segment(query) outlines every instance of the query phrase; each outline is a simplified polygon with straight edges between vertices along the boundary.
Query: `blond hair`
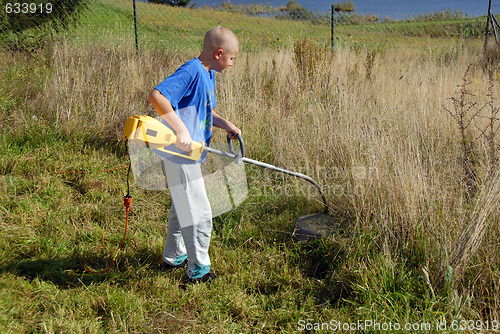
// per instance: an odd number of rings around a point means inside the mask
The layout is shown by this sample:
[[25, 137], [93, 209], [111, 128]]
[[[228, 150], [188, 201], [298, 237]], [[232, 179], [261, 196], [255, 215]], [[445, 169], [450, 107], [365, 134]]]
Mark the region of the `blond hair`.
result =
[[206, 33], [204, 38], [203, 49], [207, 51], [213, 51], [220, 48], [225, 49], [237, 48], [239, 44], [238, 40], [236, 36], [229, 28], [222, 26], [218, 26], [213, 28]]

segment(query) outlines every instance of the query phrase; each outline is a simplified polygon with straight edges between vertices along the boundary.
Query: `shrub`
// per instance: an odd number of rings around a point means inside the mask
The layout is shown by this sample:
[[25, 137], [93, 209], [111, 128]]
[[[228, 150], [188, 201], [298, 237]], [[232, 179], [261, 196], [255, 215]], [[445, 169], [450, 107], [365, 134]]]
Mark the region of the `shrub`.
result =
[[346, 1], [340, 2], [334, 4], [334, 10], [340, 12], [351, 12], [355, 10], [355, 8], [354, 3], [350, 0]]
[[190, 1], [191, 0], [150, 0], [151, 3], [155, 3], [160, 4], [172, 6], [182, 7], [186, 7], [189, 5]]
[[310, 19], [311, 15], [310, 11], [303, 7], [294, 0], [290, 0], [287, 4], [286, 7], [279, 9], [284, 12], [285, 12], [284, 16], [290, 18], [294, 20], [305, 20]]

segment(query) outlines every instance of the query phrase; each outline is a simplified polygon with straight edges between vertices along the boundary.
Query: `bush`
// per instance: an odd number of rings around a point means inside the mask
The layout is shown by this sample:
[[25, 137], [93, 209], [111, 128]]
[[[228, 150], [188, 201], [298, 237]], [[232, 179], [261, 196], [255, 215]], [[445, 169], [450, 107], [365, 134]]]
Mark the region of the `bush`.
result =
[[359, 25], [372, 23], [380, 21], [378, 16], [373, 14], [365, 15], [354, 14], [346, 13], [340, 13], [336, 18], [336, 24], [345, 25]]
[[419, 15], [409, 20], [412, 21], [431, 21], [450, 20], [454, 20], [467, 18], [469, 16], [462, 14], [464, 13], [460, 10], [453, 10], [448, 9], [433, 13], [428, 13], [424, 15]]
[[355, 10], [355, 8], [354, 3], [350, 0], [342, 2], [334, 3], [334, 10], [340, 12], [351, 12]]
[[250, 15], [257, 15], [267, 13], [273, 13], [277, 11], [272, 5], [266, 5], [258, 3], [250, 4], [234, 4], [229, 1], [222, 1], [221, 5], [215, 8], [219, 10], [226, 11], [234, 13], [240, 13]]
[[186, 7], [189, 5], [190, 1], [191, 0], [150, 0], [151, 3], [155, 3], [160, 4], [172, 6], [182, 7]]
[[284, 12], [285, 12], [284, 16], [291, 19], [296, 20], [305, 20], [310, 19], [311, 15], [310, 11], [303, 7], [294, 0], [290, 0], [287, 4], [286, 7], [279, 9]]

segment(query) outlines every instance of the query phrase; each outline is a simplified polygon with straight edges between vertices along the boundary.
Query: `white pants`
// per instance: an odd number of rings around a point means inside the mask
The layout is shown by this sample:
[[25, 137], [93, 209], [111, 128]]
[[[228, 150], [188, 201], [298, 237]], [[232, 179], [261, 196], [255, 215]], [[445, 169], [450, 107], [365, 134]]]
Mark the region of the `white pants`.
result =
[[172, 265], [178, 265], [188, 258], [187, 276], [191, 278], [201, 278], [210, 271], [210, 259], [208, 253], [212, 228], [212, 214], [210, 204], [206, 192], [200, 164], [176, 164], [163, 158], [164, 170], [172, 200], [168, 221], [167, 234], [163, 255], [164, 261]]

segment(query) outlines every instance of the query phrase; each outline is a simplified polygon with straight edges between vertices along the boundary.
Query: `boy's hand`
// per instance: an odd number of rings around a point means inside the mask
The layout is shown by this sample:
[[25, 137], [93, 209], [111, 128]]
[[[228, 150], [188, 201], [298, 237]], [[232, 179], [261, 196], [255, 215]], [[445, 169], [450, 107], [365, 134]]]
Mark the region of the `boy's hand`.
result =
[[241, 130], [239, 128], [229, 121], [221, 117], [213, 111], [213, 125], [220, 128], [224, 129], [227, 133], [228, 137], [232, 139], [238, 139], [232, 134], [239, 135], [241, 134]]
[[193, 150], [193, 142], [191, 137], [188, 131], [184, 131], [177, 133], [177, 136], [176, 147], [185, 151], [190, 152]]
[[228, 121], [226, 122], [228, 123], [225, 129], [229, 138], [233, 139], [237, 139], [238, 138], [234, 135], [239, 135], [241, 134], [241, 130], [236, 126], [230, 122]]

